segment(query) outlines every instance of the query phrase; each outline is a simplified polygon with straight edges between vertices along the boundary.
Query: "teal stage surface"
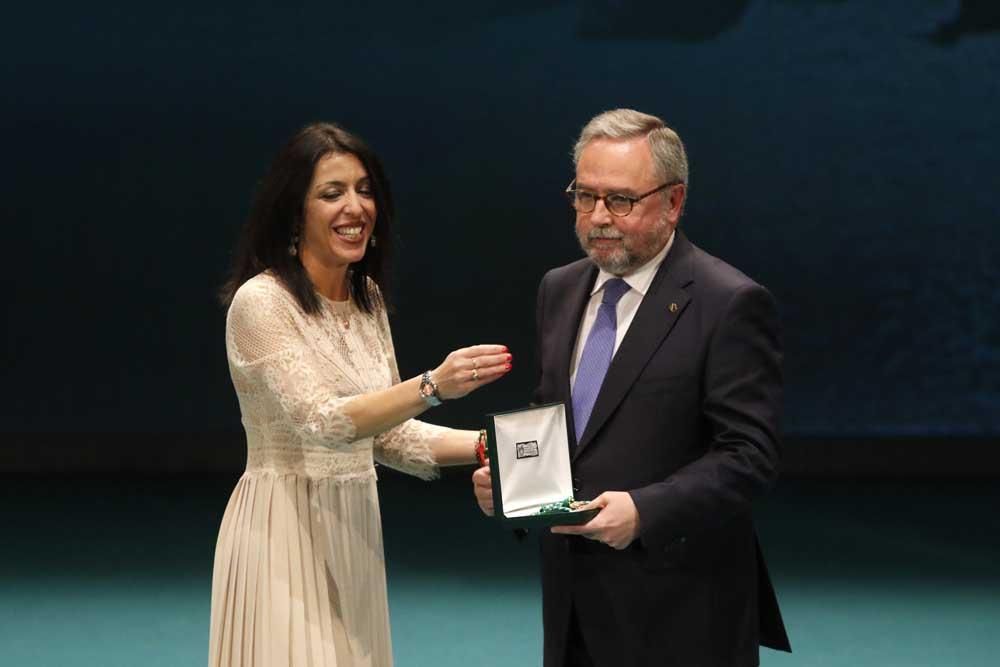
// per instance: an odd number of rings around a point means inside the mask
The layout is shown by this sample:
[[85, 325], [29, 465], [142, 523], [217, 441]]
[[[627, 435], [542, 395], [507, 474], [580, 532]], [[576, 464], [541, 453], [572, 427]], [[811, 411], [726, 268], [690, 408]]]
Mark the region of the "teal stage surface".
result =
[[[759, 527], [795, 651], [791, 656], [762, 650], [762, 666], [777, 667], [995, 666], [1000, 654], [1000, 532], [997, 527], [1000, 487], [996, 482], [856, 481], [785, 480], [758, 506]], [[203, 665], [206, 661], [211, 571], [216, 529], [236, 476], [208, 478], [6, 478], [0, 493], [3, 536], [0, 554], [0, 666], [154, 667]], [[466, 471], [450, 471], [441, 482], [425, 483], [379, 469], [396, 665], [475, 666], [539, 665], [541, 649], [540, 607], [536, 542], [530, 537], [522, 544], [496, 524], [481, 517], [473, 503]]]

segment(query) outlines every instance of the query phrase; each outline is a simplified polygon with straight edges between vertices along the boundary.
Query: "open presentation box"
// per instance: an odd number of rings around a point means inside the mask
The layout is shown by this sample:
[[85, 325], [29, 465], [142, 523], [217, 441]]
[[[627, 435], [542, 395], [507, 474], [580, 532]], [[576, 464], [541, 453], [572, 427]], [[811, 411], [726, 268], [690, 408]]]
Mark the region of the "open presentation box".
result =
[[553, 403], [528, 408], [487, 415], [488, 440], [487, 445], [492, 481], [495, 516], [508, 523], [521, 527], [585, 523], [598, 513], [598, 509], [536, 514], [545, 505], [559, 502], [573, 497], [573, 486], [569, 447], [569, 435], [565, 403]]

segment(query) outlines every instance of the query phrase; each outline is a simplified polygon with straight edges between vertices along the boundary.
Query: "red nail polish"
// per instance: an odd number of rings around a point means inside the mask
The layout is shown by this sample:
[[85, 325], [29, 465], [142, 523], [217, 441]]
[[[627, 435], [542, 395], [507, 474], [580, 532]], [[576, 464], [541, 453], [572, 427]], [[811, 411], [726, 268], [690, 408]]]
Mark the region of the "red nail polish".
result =
[[509, 363], [505, 365], [505, 369], [506, 371], [510, 371], [512, 368], [512, 364]]
[[505, 346], [503, 346], [503, 350], [501, 351], [506, 352], [508, 352], [509, 351], [507, 347]]
[[512, 360], [512, 355], [508, 354], [506, 356], [506, 360], [507, 362], [511, 362]]

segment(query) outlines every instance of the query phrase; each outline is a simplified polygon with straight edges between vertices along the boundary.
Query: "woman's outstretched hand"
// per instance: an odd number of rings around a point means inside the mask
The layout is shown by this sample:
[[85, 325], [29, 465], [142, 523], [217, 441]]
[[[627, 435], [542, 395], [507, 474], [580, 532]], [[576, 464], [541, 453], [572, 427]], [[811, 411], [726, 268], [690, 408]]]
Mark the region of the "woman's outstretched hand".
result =
[[506, 346], [484, 344], [459, 349], [452, 352], [447, 356], [443, 363], [431, 372], [432, 379], [437, 386], [440, 398], [445, 400], [459, 398], [486, 384], [490, 383], [500, 378], [512, 369], [512, 357]]

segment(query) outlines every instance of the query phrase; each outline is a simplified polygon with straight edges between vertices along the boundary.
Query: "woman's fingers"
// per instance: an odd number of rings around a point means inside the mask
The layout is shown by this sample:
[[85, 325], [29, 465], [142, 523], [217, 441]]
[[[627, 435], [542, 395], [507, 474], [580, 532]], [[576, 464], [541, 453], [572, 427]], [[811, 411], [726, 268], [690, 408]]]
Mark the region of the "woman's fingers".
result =
[[512, 355], [508, 352], [496, 354], [488, 354], [470, 357], [465, 360], [467, 367], [466, 381], [476, 383], [482, 380], [493, 381], [512, 369]]
[[480, 369], [493, 367], [497, 366], [501, 367], [512, 364], [513, 358], [511, 353], [507, 352], [496, 354], [486, 354], [472, 357], [470, 360], [473, 369]]
[[456, 351], [462, 356], [468, 358], [486, 355], [498, 355], [509, 352], [508, 348], [504, 345], [488, 344], [480, 344], [461, 349]]
[[503, 361], [475, 366], [467, 370], [463, 376], [466, 381], [475, 382], [487, 378], [496, 378], [508, 372], [512, 369], [512, 362], [504, 360]]
[[513, 359], [506, 346], [485, 344], [472, 346], [453, 351], [433, 375], [443, 399], [449, 399], [462, 397], [472, 391], [501, 377], [512, 369]]
[[512, 368], [508, 365], [498, 365], [472, 371], [469, 375], [468, 381], [472, 385], [472, 389], [474, 389], [494, 381], [508, 373]]

